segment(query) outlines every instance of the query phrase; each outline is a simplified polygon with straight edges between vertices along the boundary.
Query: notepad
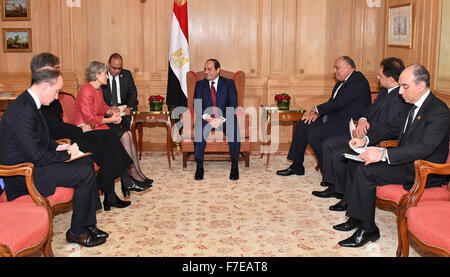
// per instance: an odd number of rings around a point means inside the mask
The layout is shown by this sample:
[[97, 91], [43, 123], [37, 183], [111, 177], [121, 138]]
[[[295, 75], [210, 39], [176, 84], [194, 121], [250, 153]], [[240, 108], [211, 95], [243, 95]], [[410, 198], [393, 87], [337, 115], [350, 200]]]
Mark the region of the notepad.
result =
[[85, 153], [81, 151], [78, 152], [80, 153], [76, 156], [64, 162], [70, 162], [84, 157], [94, 154], [90, 152]]

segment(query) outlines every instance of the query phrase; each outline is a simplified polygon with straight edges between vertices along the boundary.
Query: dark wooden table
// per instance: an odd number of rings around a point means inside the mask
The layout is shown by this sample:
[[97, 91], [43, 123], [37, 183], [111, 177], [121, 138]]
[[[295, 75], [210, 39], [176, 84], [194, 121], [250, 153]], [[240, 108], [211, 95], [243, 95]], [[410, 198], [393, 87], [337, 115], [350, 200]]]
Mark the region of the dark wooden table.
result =
[[[305, 112], [305, 110], [295, 106], [291, 106], [289, 110], [280, 110], [274, 106], [262, 106], [266, 115], [266, 122], [261, 126], [265, 126], [266, 130], [265, 131], [266, 136], [262, 144], [269, 148], [271, 144], [271, 129], [275, 115], [276, 114], [278, 118], [278, 123], [284, 123], [293, 124], [292, 138], [294, 135], [296, 123], [302, 119]], [[262, 159], [265, 153], [267, 155], [266, 164], [266, 169], [268, 168], [270, 160], [270, 151], [266, 152], [261, 152], [261, 157]]]
[[[166, 145], [169, 168], [171, 168], [171, 156], [175, 161], [172, 144], [173, 144], [171, 136], [171, 115], [170, 111], [157, 111], [153, 112], [147, 111], [143, 111], [139, 110], [139, 111], [132, 112], [132, 117], [131, 130], [133, 137], [134, 142], [138, 149], [139, 155], [139, 159], [141, 159], [143, 146], [143, 123], [157, 123], [162, 123], [165, 127], [167, 131], [167, 136]], [[138, 138], [136, 134], [137, 129], [139, 136]], [[151, 128], [154, 124], [150, 124]]]

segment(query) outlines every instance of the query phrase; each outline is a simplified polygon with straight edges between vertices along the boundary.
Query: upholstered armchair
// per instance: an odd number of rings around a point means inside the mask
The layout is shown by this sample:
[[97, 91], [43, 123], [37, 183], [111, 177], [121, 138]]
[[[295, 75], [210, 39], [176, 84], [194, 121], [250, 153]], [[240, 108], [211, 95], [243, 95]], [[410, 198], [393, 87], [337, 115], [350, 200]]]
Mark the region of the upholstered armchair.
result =
[[[404, 189], [402, 184], [389, 184], [391, 185], [379, 186], [377, 188], [377, 204], [380, 206], [384, 206], [396, 211], [400, 202], [400, 199], [404, 196], [406, 197], [410, 192]], [[447, 192], [447, 185], [443, 183], [443, 187], [438, 187], [428, 188], [424, 191], [421, 201], [425, 201], [446, 200], [449, 196]], [[379, 146], [383, 148], [396, 147], [398, 146], [398, 140], [382, 141]]]
[[25, 177], [27, 188], [30, 194], [28, 197], [33, 200], [25, 202], [14, 201], [10, 202], [5, 201], [6, 197], [4, 192], [0, 198], [0, 256], [5, 257], [15, 257], [26, 256], [42, 250], [45, 257], [53, 256], [51, 244], [52, 236], [52, 210], [47, 199], [40, 194], [35, 188], [33, 180], [33, 171], [34, 167], [30, 162], [13, 166], [4, 166], [0, 165], [0, 176], [13, 176], [20, 175]]
[[[450, 193], [448, 184], [444, 184], [440, 187], [425, 188], [426, 178], [430, 173], [420, 173], [423, 169], [419, 169], [419, 165], [428, 162], [420, 160], [416, 160], [415, 163], [416, 176], [414, 186], [409, 192], [403, 188], [403, 184], [393, 184], [381, 186], [377, 186], [376, 199], [378, 207], [387, 207], [396, 212], [397, 217], [398, 243], [397, 256], [403, 255], [408, 256], [408, 240], [405, 229], [406, 216], [407, 206], [416, 205], [432, 206], [439, 202], [448, 202], [450, 199]], [[397, 147], [399, 141], [393, 140], [381, 142], [379, 146], [384, 148], [393, 147]], [[440, 167], [448, 167], [450, 160], [450, 151], [446, 163]], [[447, 214], [449, 210], [449, 207], [447, 207]], [[413, 202], [409, 199], [414, 199], [414, 202]], [[446, 175], [450, 173], [442, 173]], [[403, 227], [403, 231], [399, 229]], [[420, 179], [423, 179], [421, 184]], [[449, 237], [447, 233], [447, 238]]]
[[[197, 82], [205, 78], [203, 71], [197, 72], [189, 71], [187, 74], [188, 100], [187, 98], [188, 109], [182, 116], [183, 127], [181, 147], [183, 155], [183, 168], [187, 168], [187, 160], [196, 160], [193, 156], [194, 152], [194, 124], [195, 120], [194, 105], [194, 96], [195, 86]], [[245, 75], [243, 71], [233, 72], [222, 70], [221, 69], [220, 76], [234, 80], [238, 95], [238, 108], [236, 112], [241, 140], [240, 156], [239, 160], [245, 160], [245, 167], [249, 167], [249, 162], [251, 147], [249, 139], [250, 135], [249, 129], [250, 123], [250, 116], [243, 110], [245, 90]], [[205, 149], [205, 160], [229, 160], [229, 147], [225, 136], [222, 131], [212, 131], [207, 140], [207, 145]]]
[[414, 164], [416, 176], [414, 185], [408, 194], [401, 198], [397, 211], [397, 227], [399, 238], [399, 245], [397, 251], [397, 256], [402, 256], [407, 257], [409, 254], [409, 239], [415, 240], [416, 244], [426, 250], [442, 256], [450, 257], [450, 187], [446, 188], [447, 197], [443, 199], [432, 201], [423, 201], [423, 197], [426, 191], [430, 190], [431, 188], [424, 189], [428, 175], [433, 174], [446, 175], [450, 175], [450, 159], [448, 159], [446, 164], [437, 164], [422, 160], [416, 160]]

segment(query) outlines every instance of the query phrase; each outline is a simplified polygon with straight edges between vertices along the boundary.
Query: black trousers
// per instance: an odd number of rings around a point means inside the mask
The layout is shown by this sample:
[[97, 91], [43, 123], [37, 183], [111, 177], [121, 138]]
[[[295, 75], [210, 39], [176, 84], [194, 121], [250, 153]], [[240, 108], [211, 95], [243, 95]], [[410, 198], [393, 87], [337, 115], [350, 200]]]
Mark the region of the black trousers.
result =
[[86, 157], [67, 163], [58, 163], [35, 168], [33, 176], [37, 188], [44, 186], [54, 186], [65, 187], [74, 189], [74, 193], [72, 201], [73, 207], [71, 222], [71, 231], [75, 234], [79, 235], [85, 232], [87, 226], [96, 224], [96, 211], [102, 208], [98, 193], [98, 189], [96, 183], [96, 175], [94, 170], [93, 161], [90, 157]]
[[[240, 138], [236, 116], [234, 121], [227, 121], [221, 126], [220, 126], [219, 130], [223, 131], [226, 136], [229, 145], [229, 149], [231, 157], [232, 162], [236, 162], [239, 158], [240, 146]], [[195, 138], [194, 136], [194, 152], [196, 160], [204, 160], [204, 152], [207, 143], [206, 140], [212, 129], [211, 125], [202, 119], [201, 131], [196, 124], [194, 127]], [[201, 139], [200, 136], [200, 132], [201, 134]], [[237, 164], [234, 165], [237, 166]]]
[[395, 166], [390, 165], [384, 162], [374, 163], [367, 166], [360, 162], [349, 161], [349, 168], [347, 178], [347, 184], [345, 188], [344, 201], [348, 203], [347, 212], [347, 216], [359, 219], [369, 224], [374, 224], [375, 219], [376, 197], [376, 190], [377, 186], [381, 186], [389, 184], [402, 184], [409, 183], [413, 177], [406, 174], [406, 170], [411, 164]]
[[120, 140], [112, 130], [97, 130], [84, 133], [79, 137], [73, 139], [73, 141], [77, 143], [81, 151], [95, 153], [92, 157], [96, 163], [100, 166], [100, 172], [97, 179], [99, 189], [106, 193], [114, 191], [114, 180], [119, 177], [128, 170], [133, 161], [124, 148]]
[[323, 177], [322, 181], [333, 184], [336, 192], [343, 194], [345, 191], [346, 180], [348, 172], [348, 160], [344, 158], [342, 154], [349, 152], [350, 148], [348, 144], [351, 138], [349, 134], [346, 134], [338, 136], [327, 138], [323, 143], [322, 154], [323, 160], [323, 164], [322, 173]]
[[307, 124], [302, 120], [297, 123], [295, 127], [294, 137], [293, 138], [287, 158], [287, 159], [292, 160], [294, 164], [303, 165], [304, 159], [304, 153], [308, 144], [310, 145], [313, 150], [318, 162], [321, 169], [323, 168], [322, 149], [322, 145], [324, 140], [330, 136], [330, 129], [327, 123], [322, 122], [321, 117], [314, 122]]

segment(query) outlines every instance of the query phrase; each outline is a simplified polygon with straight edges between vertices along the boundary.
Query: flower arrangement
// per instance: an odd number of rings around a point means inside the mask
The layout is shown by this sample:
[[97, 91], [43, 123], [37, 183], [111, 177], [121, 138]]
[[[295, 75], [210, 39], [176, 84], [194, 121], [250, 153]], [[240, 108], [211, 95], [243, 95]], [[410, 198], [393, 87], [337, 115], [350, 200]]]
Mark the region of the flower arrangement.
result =
[[162, 111], [162, 106], [165, 99], [163, 96], [159, 95], [151, 95], [148, 99], [150, 107], [150, 111]]
[[291, 98], [287, 93], [283, 93], [275, 95], [274, 99], [277, 101], [277, 105], [280, 110], [288, 110]]
[[162, 102], [166, 99], [163, 96], [159, 95], [151, 95], [148, 99], [149, 102]]

